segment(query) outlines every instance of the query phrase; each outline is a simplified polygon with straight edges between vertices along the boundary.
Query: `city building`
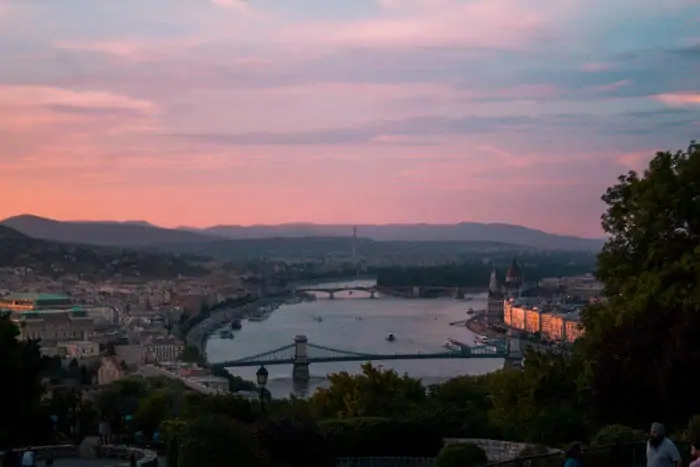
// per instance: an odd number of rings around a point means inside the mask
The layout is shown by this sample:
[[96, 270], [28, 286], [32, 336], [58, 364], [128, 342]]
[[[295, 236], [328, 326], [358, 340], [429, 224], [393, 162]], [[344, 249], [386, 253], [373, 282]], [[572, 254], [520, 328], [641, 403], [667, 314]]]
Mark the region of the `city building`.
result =
[[506, 273], [504, 286], [506, 295], [510, 297], [518, 297], [521, 293], [524, 282], [522, 270], [515, 257], [514, 258]]
[[58, 348], [63, 349], [63, 354], [64, 358], [72, 359], [74, 358], [78, 360], [94, 358], [99, 357], [100, 353], [100, 348], [99, 343], [87, 341], [68, 341], [64, 342], [59, 342], [57, 345]]
[[147, 360], [152, 363], [173, 362], [179, 360], [184, 350], [184, 344], [178, 339], [171, 337], [157, 337], [146, 343], [147, 353]]
[[67, 310], [41, 310], [12, 313], [12, 319], [20, 328], [20, 339], [40, 339], [44, 344], [48, 341], [88, 340], [93, 333], [94, 327], [92, 318], [82, 309], [71, 309]]
[[24, 294], [16, 294], [0, 297], [0, 311], [17, 312], [44, 310], [63, 310], [73, 308], [73, 304], [71, 298], [65, 295], [53, 294], [40, 294], [26, 293]]
[[504, 303], [503, 322], [509, 327], [530, 334], [537, 334], [546, 339], [556, 341], [567, 341], [572, 342], [582, 336], [584, 332], [580, 322], [579, 306], [554, 305], [547, 303], [537, 303], [537, 298], [529, 299], [509, 299]]
[[11, 313], [11, 319], [19, 326], [21, 339], [40, 339], [45, 344], [58, 341], [76, 340], [85, 341], [91, 336], [94, 330], [93, 320], [83, 308], [73, 305], [72, 300], [68, 296], [56, 294], [31, 294], [27, 293], [10, 295], [0, 298], [0, 311]]
[[124, 376], [125, 373], [120, 364], [114, 357], [104, 357], [97, 373], [97, 381], [98, 385], [107, 385], [111, 384]]
[[522, 271], [515, 257], [513, 260], [507, 271], [503, 285], [499, 284], [497, 270], [494, 264], [492, 268], [489, 284], [489, 290], [487, 299], [486, 322], [496, 319], [500, 319], [504, 314], [504, 306], [507, 299], [520, 297], [524, 284]]
[[490, 278], [488, 295], [487, 300], [486, 321], [487, 323], [494, 319], [497, 319], [503, 315], [504, 309], [505, 296], [498, 282], [497, 273], [495, 266], [493, 266]]

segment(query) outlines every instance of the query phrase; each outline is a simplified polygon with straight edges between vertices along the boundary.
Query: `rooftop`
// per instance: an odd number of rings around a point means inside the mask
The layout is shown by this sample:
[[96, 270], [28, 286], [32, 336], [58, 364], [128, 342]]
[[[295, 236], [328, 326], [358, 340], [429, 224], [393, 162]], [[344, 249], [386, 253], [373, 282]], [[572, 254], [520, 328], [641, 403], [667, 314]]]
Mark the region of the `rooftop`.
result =
[[42, 293], [19, 293], [15, 294], [11, 294], [0, 298], [0, 300], [24, 300], [37, 301], [70, 300], [70, 297], [62, 294]]
[[69, 313], [77, 315], [87, 315], [87, 311], [83, 307], [77, 306], [67, 309], [49, 309], [51, 308], [43, 309], [39, 309], [17, 312], [22, 315], [39, 314], [48, 314]]

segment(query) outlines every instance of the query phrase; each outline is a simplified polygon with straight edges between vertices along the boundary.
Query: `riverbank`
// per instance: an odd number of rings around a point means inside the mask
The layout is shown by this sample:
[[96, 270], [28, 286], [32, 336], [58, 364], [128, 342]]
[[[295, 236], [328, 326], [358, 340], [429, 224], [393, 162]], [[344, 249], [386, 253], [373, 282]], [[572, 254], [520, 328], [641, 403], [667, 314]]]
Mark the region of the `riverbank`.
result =
[[186, 337], [186, 344], [197, 348], [201, 355], [206, 356], [206, 345], [208, 340], [214, 332], [221, 328], [224, 324], [233, 320], [243, 320], [243, 319], [259, 317], [263, 315], [263, 307], [274, 305], [280, 305], [285, 302], [286, 297], [276, 297], [272, 298], [262, 298], [234, 308], [217, 310], [209, 317], [190, 330]]
[[486, 323], [486, 312], [482, 311], [474, 315], [466, 324], [467, 329], [476, 334], [489, 338], [503, 338], [507, 333], [508, 330], [491, 326]]

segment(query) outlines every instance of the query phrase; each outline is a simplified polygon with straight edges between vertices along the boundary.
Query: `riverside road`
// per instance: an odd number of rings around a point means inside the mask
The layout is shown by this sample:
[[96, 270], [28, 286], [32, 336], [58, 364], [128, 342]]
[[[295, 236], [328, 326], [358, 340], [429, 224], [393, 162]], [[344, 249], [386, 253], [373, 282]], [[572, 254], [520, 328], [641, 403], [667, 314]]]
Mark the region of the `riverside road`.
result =
[[225, 323], [234, 319], [242, 319], [257, 316], [261, 314], [260, 309], [265, 306], [282, 303], [284, 299], [276, 298], [264, 298], [248, 304], [246, 313], [246, 305], [233, 308], [226, 308], [213, 311], [210, 317], [200, 323], [190, 330], [186, 337], [187, 345], [196, 346], [202, 355], [204, 354], [207, 339], [213, 332], [222, 327]]

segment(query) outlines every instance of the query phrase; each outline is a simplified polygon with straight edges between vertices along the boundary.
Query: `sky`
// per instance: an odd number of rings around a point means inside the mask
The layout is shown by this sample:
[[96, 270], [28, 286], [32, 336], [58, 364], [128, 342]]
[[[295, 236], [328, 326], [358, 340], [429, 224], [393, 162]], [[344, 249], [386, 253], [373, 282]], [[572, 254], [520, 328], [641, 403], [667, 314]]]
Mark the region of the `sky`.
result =
[[513, 223], [564, 234], [600, 237], [601, 196], [621, 173], [643, 169], [657, 150], [681, 150], [700, 137], [700, 0], [0, 0], [0, 218], [26, 213], [65, 220], [146, 220], [162, 226], [304, 222], [329, 223], [453, 223], [464, 221]]

